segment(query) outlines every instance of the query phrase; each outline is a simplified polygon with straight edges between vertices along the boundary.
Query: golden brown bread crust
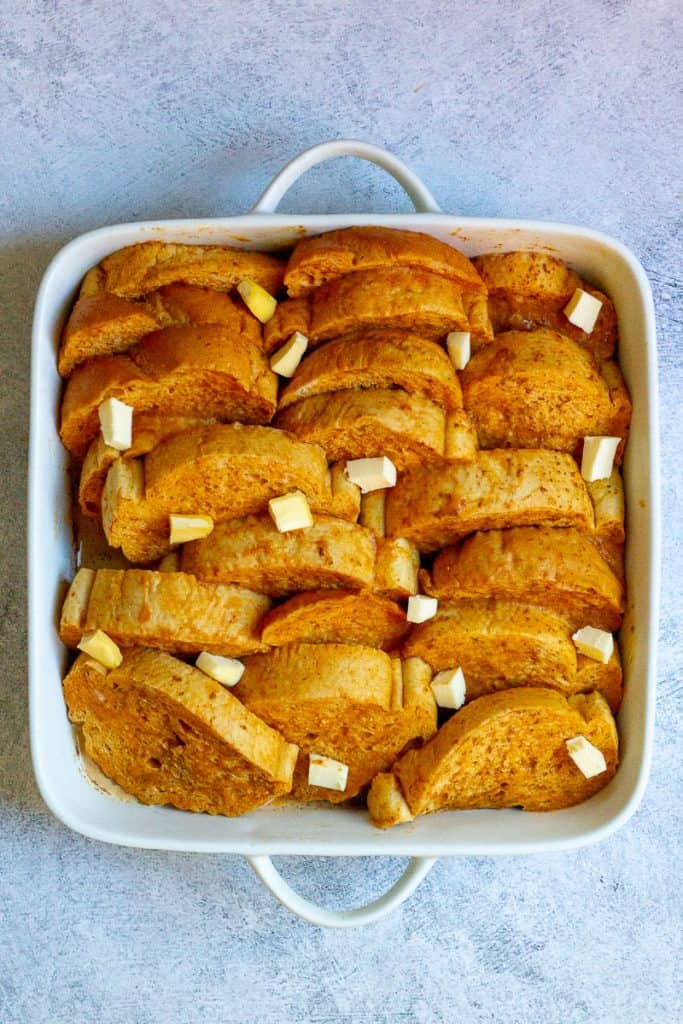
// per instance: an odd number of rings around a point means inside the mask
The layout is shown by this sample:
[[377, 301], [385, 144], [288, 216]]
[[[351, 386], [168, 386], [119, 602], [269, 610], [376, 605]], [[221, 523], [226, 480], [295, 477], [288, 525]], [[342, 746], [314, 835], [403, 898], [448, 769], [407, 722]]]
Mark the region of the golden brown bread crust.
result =
[[346, 643], [391, 650], [398, 644], [408, 629], [405, 611], [395, 602], [367, 591], [334, 590], [311, 590], [292, 597], [266, 614], [261, 622], [261, 637], [264, 643], [278, 647], [293, 643]]
[[222, 325], [230, 329], [235, 336], [246, 338], [258, 347], [262, 347], [262, 325], [248, 310], [242, 301], [222, 292], [198, 286], [177, 283], [162, 287], [145, 298], [145, 306], [154, 316], [160, 327], [176, 326], [184, 324], [209, 325]]
[[[495, 333], [510, 330], [528, 330], [537, 327], [546, 327], [562, 333], [590, 350], [598, 360], [606, 359], [613, 355], [617, 339], [617, 318], [613, 303], [609, 298], [584, 282], [560, 260], [547, 253], [517, 252], [487, 254], [476, 257], [473, 262], [489, 290], [488, 309]], [[569, 322], [563, 311], [578, 286], [600, 299], [602, 306], [595, 327], [589, 335]]]
[[124, 355], [110, 356], [89, 360], [77, 368], [68, 381], [62, 405], [60, 436], [66, 448], [77, 457], [82, 457], [99, 430], [98, 408], [102, 401], [114, 397], [133, 407], [138, 413], [153, 409], [163, 414], [209, 419], [238, 420], [248, 423], [268, 423], [277, 405], [277, 378], [270, 369], [260, 348], [246, 336], [236, 340], [230, 329], [221, 325], [181, 325], [155, 331]]
[[143, 645], [178, 653], [196, 653], [206, 650], [217, 654], [234, 657], [266, 650], [267, 646], [260, 640], [260, 620], [270, 607], [269, 598], [245, 588], [202, 582], [183, 572], [159, 572], [143, 570], [80, 569], [74, 579], [64, 604], [60, 624], [60, 638], [69, 646], [76, 647], [83, 634], [101, 629], [122, 647]]
[[335, 339], [306, 357], [280, 395], [278, 406], [281, 410], [305, 398], [325, 393], [354, 388], [385, 388], [396, 386], [409, 393], [421, 394], [448, 409], [462, 409], [462, 392], [453, 365], [444, 350], [438, 344], [407, 331], [371, 329], [353, 338]]
[[215, 424], [188, 430], [164, 441], [142, 459], [117, 459], [108, 472], [102, 498], [102, 521], [109, 545], [121, 549], [131, 562], [148, 563], [165, 555], [170, 549], [168, 517], [171, 513], [211, 515], [215, 523], [265, 511], [270, 498], [298, 489], [305, 494], [313, 511], [353, 519], [358, 515], [358, 489], [347, 481], [340, 487], [340, 471], [329, 472], [324, 452], [319, 447], [302, 443], [284, 432], [267, 427]]
[[376, 541], [372, 534], [361, 526], [335, 518], [316, 516], [313, 526], [304, 530], [280, 533], [268, 515], [252, 515], [219, 523], [207, 538], [183, 545], [181, 560], [183, 571], [194, 574], [198, 579], [214, 583], [232, 583], [278, 597], [294, 592], [314, 588], [371, 587], [373, 582], [376, 553]]
[[317, 342], [370, 326], [400, 328], [412, 330], [426, 338], [443, 338], [450, 330], [467, 330], [469, 325], [463, 306], [461, 289], [453, 281], [430, 272], [403, 267], [393, 267], [370, 271], [358, 271], [324, 285], [313, 293], [310, 337]]
[[487, 293], [463, 292], [463, 305], [469, 324], [469, 330], [471, 338], [471, 351], [476, 351], [484, 345], [490, 342], [494, 338], [493, 326], [489, 314]]
[[289, 259], [285, 275], [285, 284], [289, 297], [301, 296], [335, 279], [360, 270], [373, 270], [385, 267], [404, 266], [423, 269], [453, 279], [464, 290], [485, 292], [484, 285], [470, 260], [454, 248], [430, 235], [376, 226], [354, 226], [299, 240]]
[[[476, 430], [481, 448], [543, 448], [580, 453], [584, 437], [590, 435], [626, 437], [631, 413], [629, 398], [622, 381], [620, 388], [614, 377], [612, 390], [600, 373], [591, 353], [561, 334], [543, 328], [531, 331], [510, 331], [499, 335], [488, 345], [473, 356], [461, 374], [463, 402]], [[617, 456], [620, 462], [623, 443]]]
[[67, 378], [77, 365], [85, 360], [96, 356], [109, 355], [124, 351], [158, 327], [158, 322], [151, 312], [143, 306], [111, 294], [103, 293], [80, 298], [76, 301], [63, 333], [58, 362], [59, 373]]
[[170, 804], [184, 810], [238, 816], [290, 791], [297, 750], [240, 703], [231, 693], [200, 671], [164, 653], [142, 648], [125, 652], [121, 667], [106, 674], [91, 659], [81, 655], [64, 681], [64, 693], [70, 719], [82, 729], [86, 753], [108, 777], [145, 804]]
[[273, 424], [288, 431], [304, 442], [321, 445], [331, 462], [366, 457], [388, 456], [399, 469], [435, 459], [441, 460], [445, 454], [446, 432], [446, 416], [440, 407], [420, 394], [409, 394], [399, 388], [374, 388], [365, 390], [347, 390], [315, 395], [301, 400], [277, 413]]
[[263, 344], [265, 353], [270, 353], [283, 344], [297, 331], [303, 334], [309, 339], [309, 349], [315, 346], [316, 342], [311, 335], [311, 303], [308, 297], [289, 299], [279, 302], [273, 315], [263, 328]]
[[478, 532], [468, 537], [460, 544], [445, 548], [436, 556], [430, 573], [425, 570], [420, 574], [425, 593], [452, 601], [486, 597], [523, 601], [553, 610], [563, 615], [574, 630], [588, 624], [611, 632], [620, 628], [624, 605], [623, 587], [588, 536], [572, 528], [558, 529], [540, 526]]
[[[391, 764], [409, 742], [430, 737], [436, 729], [436, 708], [430, 687], [431, 673], [427, 666], [415, 659], [402, 663], [379, 650], [347, 644], [317, 644], [295, 643], [245, 660], [245, 672], [233, 692], [248, 708], [287, 737], [299, 736], [300, 753], [295, 772], [292, 794], [294, 800], [341, 802], [355, 796], [377, 773]], [[347, 789], [341, 792], [308, 785], [308, 755], [312, 752], [331, 757], [349, 766]]]
[[273, 294], [281, 288], [284, 274], [284, 265], [274, 257], [261, 253], [235, 249], [225, 246], [210, 246], [150, 241], [120, 249], [104, 259], [96, 270], [86, 276], [81, 291], [82, 296], [104, 291], [128, 298], [137, 298], [165, 286], [178, 282], [230, 292], [242, 279], [252, 279]]
[[605, 698], [616, 699], [615, 711], [621, 699], [621, 681], [614, 685], [615, 666], [607, 668], [596, 662], [595, 669], [587, 675], [579, 675], [576, 649], [572, 641], [572, 630], [563, 616], [554, 611], [514, 601], [490, 599], [471, 599], [458, 602], [440, 601], [437, 615], [426, 622], [413, 626], [402, 647], [404, 657], [420, 657], [436, 671], [461, 667], [466, 680], [468, 701], [489, 692], [514, 686], [546, 685], [566, 693], [577, 693], [589, 688], [603, 691], [603, 677], [606, 685]]
[[150, 451], [167, 438], [194, 427], [212, 423], [212, 419], [160, 414], [158, 410], [154, 409], [134, 414], [133, 423], [132, 447], [123, 453], [105, 444], [101, 434], [92, 441], [84, 458], [79, 477], [78, 498], [80, 509], [88, 518], [100, 519], [102, 496], [107, 475], [111, 467], [120, 456], [125, 459], [136, 458]]
[[377, 552], [373, 590], [377, 593], [396, 600], [404, 599], [418, 592], [419, 553], [416, 547], [404, 538], [391, 538], [377, 537]]
[[[597, 693], [566, 698], [552, 690], [528, 687], [482, 697], [457, 712], [423, 748], [408, 751], [395, 765], [391, 776], [374, 779], [367, 801], [373, 824], [384, 828], [439, 809], [497, 808], [519, 806], [528, 811], [558, 810], [582, 802], [604, 787], [615, 774], [618, 760], [618, 738], [614, 720], [605, 701]], [[603, 752], [607, 765], [606, 771], [587, 780], [567, 753], [566, 741], [580, 734]]]
[[429, 464], [410, 469], [399, 475], [397, 485], [388, 491], [386, 501], [386, 534], [405, 537], [424, 552], [432, 552], [474, 531], [521, 525], [573, 526], [586, 532], [593, 530], [594, 512], [588, 492], [574, 460], [566, 453], [536, 450], [506, 450], [480, 451], [473, 462], [460, 464]]

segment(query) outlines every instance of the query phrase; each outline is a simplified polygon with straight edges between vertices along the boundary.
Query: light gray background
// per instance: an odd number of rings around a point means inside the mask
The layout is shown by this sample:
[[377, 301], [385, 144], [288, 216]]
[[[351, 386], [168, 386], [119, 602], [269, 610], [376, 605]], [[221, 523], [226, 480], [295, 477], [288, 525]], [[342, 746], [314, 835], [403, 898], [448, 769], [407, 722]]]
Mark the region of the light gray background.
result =
[[[217, 3], [4, 0], [0, 7], [0, 248], [3, 328], [0, 337], [0, 501], [0, 633], [3, 643], [0, 730], [0, 1024], [146, 1024], [150, 1022], [363, 1022], [668, 1022], [680, 1019], [680, 749], [681, 638], [682, 374], [676, 293], [680, 262], [674, 234], [680, 209], [680, 138], [673, 135], [681, 110], [675, 67], [683, 39], [673, 0], [468, 3], [247, 0]], [[441, 861], [401, 912], [359, 933], [321, 932], [291, 917], [260, 887], [242, 859], [138, 852], [97, 845], [67, 831], [44, 809], [32, 779], [27, 740], [25, 641], [24, 527], [30, 320], [35, 292], [49, 258], [67, 240], [92, 227], [136, 219], [243, 213], [281, 164], [310, 143], [350, 135], [388, 146], [424, 177], [448, 212], [566, 220], [602, 229], [632, 245], [651, 277], [658, 308], [661, 369], [665, 546], [657, 743], [652, 779], [640, 811], [625, 829], [595, 849], [530, 859]], [[316, 171], [286, 200], [286, 210], [405, 210], [406, 201], [378, 169], [341, 160]], [[338, 907], [379, 894], [398, 873], [402, 862], [289, 859], [282, 868], [304, 893]]]

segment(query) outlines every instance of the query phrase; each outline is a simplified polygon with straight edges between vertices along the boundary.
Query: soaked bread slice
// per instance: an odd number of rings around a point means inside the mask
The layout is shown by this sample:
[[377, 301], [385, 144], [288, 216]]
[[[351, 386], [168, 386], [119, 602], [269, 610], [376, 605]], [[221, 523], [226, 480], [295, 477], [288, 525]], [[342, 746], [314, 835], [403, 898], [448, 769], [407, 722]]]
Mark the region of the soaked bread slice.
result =
[[80, 471], [78, 491], [78, 500], [81, 511], [89, 518], [100, 520], [102, 496], [108, 471], [118, 458], [127, 459], [136, 458], [150, 451], [167, 438], [197, 426], [207, 425], [215, 421], [209, 419], [162, 414], [154, 409], [133, 414], [132, 446], [123, 453], [106, 444], [101, 434], [91, 443], [87, 451]]
[[[606, 785], [615, 774], [618, 761], [618, 738], [615, 722], [605, 700], [597, 693], [567, 697], [548, 689], [527, 687], [481, 697], [452, 716], [431, 741], [417, 750], [408, 751], [395, 765], [391, 774], [381, 774], [373, 781], [367, 801], [373, 825], [385, 828], [437, 810], [516, 807], [531, 811], [548, 811], [569, 807], [584, 801]], [[566, 741], [581, 734], [605, 755], [606, 771], [586, 779], [567, 753]]]
[[90, 358], [125, 351], [147, 334], [157, 329], [159, 325], [154, 315], [144, 306], [109, 293], [102, 293], [77, 299], [63, 332], [58, 361], [58, 369], [61, 376], [68, 377], [77, 365]]
[[[295, 800], [341, 802], [358, 794], [378, 772], [386, 769], [409, 743], [429, 738], [436, 730], [436, 708], [430, 686], [431, 670], [416, 658], [403, 662], [375, 649], [347, 644], [318, 644], [295, 643], [245, 659], [245, 673], [232, 692], [252, 711], [300, 748], [291, 796]], [[348, 779], [344, 792], [308, 785], [309, 753], [330, 757], [348, 766]]]
[[71, 585], [63, 606], [60, 624], [60, 637], [67, 646], [76, 647], [84, 634], [102, 630], [122, 647], [143, 645], [173, 652], [190, 654], [205, 651], [232, 657], [263, 651], [267, 648], [260, 638], [260, 621], [272, 603], [263, 595], [241, 587], [204, 583], [183, 572], [161, 572], [139, 570], [84, 569], [79, 570]]
[[[627, 437], [631, 409], [627, 391], [615, 364], [611, 364], [612, 388], [601, 374], [590, 352], [561, 334], [544, 328], [531, 331], [511, 331], [498, 335], [494, 341], [473, 355], [461, 375], [464, 405], [476, 430], [480, 448], [542, 448], [579, 453], [586, 435]], [[623, 442], [616, 457], [620, 462]]]
[[77, 457], [82, 457], [99, 431], [98, 407], [105, 400], [113, 396], [131, 407], [139, 414], [152, 409], [162, 415], [183, 416], [207, 419], [238, 420], [248, 423], [268, 423], [275, 411], [277, 402], [277, 378], [270, 369], [260, 347], [245, 336], [236, 338], [229, 328], [219, 325], [181, 325], [155, 331], [125, 354], [92, 359], [78, 367], [68, 381], [62, 405], [60, 436], [66, 448]]
[[370, 329], [353, 339], [343, 338], [333, 340], [304, 359], [292, 378], [280, 395], [278, 406], [280, 410], [311, 396], [354, 388], [383, 388], [398, 387], [407, 393], [422, 395], [447, 409], [462, 409], [462, 392], [453, 365], [443, 348], [435, 343], [410, 332], [385, 329]]
[[141, 648], [126, 651], [120, 668], [107, 672], [85, 654], [79, 657], [64, 681], [64, 693], [70, 720], [81, 728], [85, 751], [105, 775], [144, 804], [169, 804], [184, 810], [232, 816], [244, 814], [290, 791], [298, 750], [242, 705], [230, 692], [202, 672], [165, 653]]
[[477, 452], [476, 459], [469, 463], [433, 463], [412, 468], [399, 475], [396, 486], [386, 493], [386, 535], [406, 537], [424, 552], [432, 552], [474, 531], [522, 525], [572, 526], [589, 533], [594, 527], [594, 513], [591, 499], [574, 460], [566, 453], [538, 450], [494, 450]]
[[303, 491], [313, 511], [352, 520], [357, 518], [360, 503], [358, 488], [345, 479], [339, 466], [330, 471], [323, 450], [316, 446], [304, 444], [284, 432], [269, 427], [215, 424], [183, 432], [164, 441], [142, 459], [117, 459], [108, 472], [102, 498], [102, 520], [109, 546], [120, 549], [131, 562], [147, 563], [162, 557], [170, 551], [169, 518], [170, 513], [210, 515], [216, 523], [266, 511], [269, 499], [296, 490]]
[[315, 516], [313, 525], [306, 529], [280, 533], [268, 515], [253, 515], [225, 521], [217, 525], [208, 537], [183, 545], [181, 559], [182, 570], [204, 581], [237, 584], [277, 597], [311, 588], [372, 587], [376, 557], [376, 541], [371, 532], [360, 525], [333, 517]]
[[243, 279], [253, 280], [273, 294], [281, 288], [284, 274], [284, 263], [270, 255], [214, 245], [198, 245], [149, 241], [118, 250], [106, 258], [85, 277], [81, 290], [81, 296], [106, 292], [127, 298], [138, 298], [167, 285], [179, 282], [229, 292]]
[[278, 647], [293, 643], [346, 643], [391, 650], [397, 645], [408, 629], [405, 611], [396, 602], [368, 591], [334, 590], [312, 590], [294, 596], [266, 614], [261, 625], [261, 637], [264, 643]]
[[[607, 359], [614, 353], [617, 339], [617, 319], [615, 309], [611, 299], [584, 282], [559, 259], [544, 253], [516, 252], [487, 254], [476, 257], [473, 262], [489, 290], [488, 309], [495, 333], [510, 330], [528, 330], [537, 327], [546, 327], [562, 333], [587, 348], [600, 360]], [[563, 311], [577, 287], [581, 288], [601, 300], [602, 306], [596, 323], [590, 335], [570, 323]]]
[[440, 601], [436, 617], [413, 626], [402, 647], [404, 656], [422, 658], [436, 671], [461, 667], [466, 680], [468, 701], [495, 690], [524, 685], [546, 685], [569, 694], [589, 689], [603, 690], [602, 679], [605, 679], [604, 695], [617, 708], [621, 699], [621, 669], [616, 689], [614, 683], [615, 668], [594, 661], [594, 671], [580, 674], [576, 649], [572, 640], [572, 629], [562, 615], [548, 609], [513, 601], [489, 599], [472, 599], [458, 602]]
[[560, 529], [538, 526], [478, 532], [468, 537], [460, 544], [446, 548], [435, 557], [431, 572], [422, 570], [421, 581], [425, 592], [440, 599], [455, 601], [486, 597], [509, 600], [525, 601], [560, 613], [575, 630], [588, 624], [611, 632], [620, 627], [624, 608], [623, 586], [601, 555], [589, 536], [571, 528]]
[[456, 281], [463, 290], [485, 292], [484, 285], [470, 260], [451, 246], [427, 234], [374, 226], [354, 226], [299, 240], [289, 259], [285, 275], [285, 283], [289, 296], [296, 297], [352, 272], [398, 266], [424, 269]]

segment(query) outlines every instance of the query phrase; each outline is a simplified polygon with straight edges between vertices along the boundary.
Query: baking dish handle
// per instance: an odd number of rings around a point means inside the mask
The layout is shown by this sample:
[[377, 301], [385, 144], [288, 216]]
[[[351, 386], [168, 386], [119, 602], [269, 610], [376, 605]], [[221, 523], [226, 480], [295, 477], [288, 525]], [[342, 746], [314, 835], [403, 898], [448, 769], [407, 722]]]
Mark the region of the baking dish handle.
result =
[[254, 856], [247, 859], [260, 880], [281, 903], [297, 916], [313, 924], [323, 927], [338, 928], [357, 927], [377, 921], [395, 909], [413, 893], [435, 863], [436, 858], [412, 857], [402, 876], [386, 893], [367, 905], [348, 910], [334, 910], [319, 906], [297, 894], [282, 877], [269, 856]]
[[307, 171], [318, 164], [330, 159], [343, 156], [355, 156], [376, 164], [391, 174], [407, 193], [414, 205], [416, 211], [423, 213], [441, 213], [440, 208], [430, 191], [419, 178], [399, 159], [384, 149], [362, 141], [339, 139], [314, 146], [304, 151], [287, 164], [275, 177], [264, 191], [252, 209], [252, 213], [274, 213], [284, 195], [293, 184]]

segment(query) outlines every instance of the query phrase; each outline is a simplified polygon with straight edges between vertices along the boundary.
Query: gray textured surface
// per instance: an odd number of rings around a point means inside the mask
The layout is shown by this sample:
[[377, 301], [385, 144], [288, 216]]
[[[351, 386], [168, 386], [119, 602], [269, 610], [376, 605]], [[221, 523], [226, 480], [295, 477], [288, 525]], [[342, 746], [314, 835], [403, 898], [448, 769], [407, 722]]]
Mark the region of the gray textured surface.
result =
[[[0, 634], [3, 642], [0, 730], [0, 1023], [146, 1024], [150, 1022], [441, 1022], [672, 1022], [680, 1017], [680, 750], [681, 641], [682, 376], [676, 287], [680, 264], [674, 238], [681, 200], [674, 130], [682, 111], [674, 87], [682, 33], [671, 0], [473, 3], [332, 3], [328, 0], [117, 4], [71, 0], [5, 0], [0, 9], [0, 216], [1, 314]], [[423, 175], [447, 211], [560, 219], [594, 226], [621, 237], [639, 253], [655, 289], [660, 330], [665, 538], [657, 744], [652, 780], [641, 808], [627, 828], [600, 846], [577, 853], [525, 859], [441, 861], [402, 911], [361, 933], [323, 933], [292, 918], [260, 888], [242, 859], [143, 853], [98, 845], [68, 832], [42, 806], [30, 773], [26, 721], [24, 535], [29, 329], [34, 293], [48, 259], [64, 241], [91, 227], [139, 218], [243, 212], [284, 160], [309, 144], [344, 134], [387, 145]], [[339, 208], [392, 211], [405, 202], [379, 171], [345, 161], [314, 171], [285, 206], [301, 212]], [[399, 862], [288, 860], [282, 867], [302, 892], [338, 906], [379, 893], [398, 872]]]

